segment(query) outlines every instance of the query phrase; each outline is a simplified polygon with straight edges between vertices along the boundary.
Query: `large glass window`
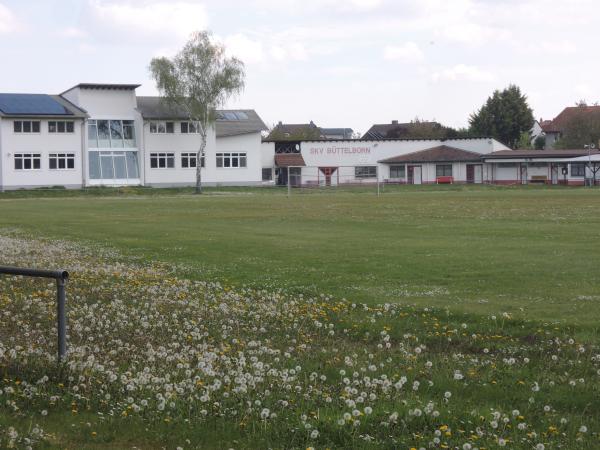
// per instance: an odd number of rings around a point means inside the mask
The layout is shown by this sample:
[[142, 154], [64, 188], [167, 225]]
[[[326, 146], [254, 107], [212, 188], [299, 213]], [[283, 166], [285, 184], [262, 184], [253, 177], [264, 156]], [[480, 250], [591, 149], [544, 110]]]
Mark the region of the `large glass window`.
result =
[[243, 168], [247, 167], [247, 153], [216, 153], [216, 168]]
[[97, 120], [98, 138], [98, 148], [110, 148], [110, 139], [109, 120]]
[[175, 167], [175, 153], [150, 153], [150, 167], [154, 169], [167, 169]]
[[136, 146], [135, 143], [135, 135], [134, 120], [122, 120], [123, 130], [123, 137], [124, 147], [132, 148]]
[[377, 176], [377, 166], [359, 166], [355, 167], [355, 178], [376, 178]]
[[95, 180], [99, 179], [106, 180], [116, 179], [120, 180], [129, 179], [135, 179], [139, 178], [138, 160], [137, 151], [89, 151], [89, 178]]
[[49, 156], [49, 170], [57, 170], [74, 169], [75, 165], [75, 153], [50, 153]]
[[403, 165], [400, 165], [396, 166], [390, 166], [390, 178], [396, 179], [397, 178], [405, 178], [405, 166]]
[[14, 166], [15, 170], [36, 170], [41, 168], [41, 154], [35, 153], [18, 153], [14, 155]]
[[135, 137], [134, 120], [88, 120], [88, 142], [89, 148], [136, 148]]
[[111, 147], [116, 148], [123, 148], [123, 135], [122, 122], [119, 120], [110, 120]]
[[443, 164], [439, 165], [436, 165], [436, 177], [441, 177], [452, 176], [452, 164]]

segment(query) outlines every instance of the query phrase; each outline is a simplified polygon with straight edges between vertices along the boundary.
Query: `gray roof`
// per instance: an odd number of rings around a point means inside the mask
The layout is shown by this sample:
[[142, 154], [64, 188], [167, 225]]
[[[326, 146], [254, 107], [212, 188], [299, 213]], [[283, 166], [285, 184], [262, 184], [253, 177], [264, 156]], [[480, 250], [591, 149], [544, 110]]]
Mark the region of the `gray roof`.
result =
[[87, 117], [87, 113], [59, 95], [16, 93], [0, 93], [0, 116], [7, 117], [19, 117], [54, 118], [58, 117], [65, 118], [83, 118]]
[[340, 135], [349, 138], [351, 138], [353, 133], [353, 129], [351, 128], [325, 128], [321, 127], [320, 129], [323, 136], [327, 137], [328, 136], [334, 135], [335, 136]]
[[[259, 132], [267, 129], [266, 125], [254, 110], [246, 109], [241, 109], [237, 110], [217, 110], [216, 131], [217, 137], [224, 137]], [[190, 119], [188, 115], [183, 109], [169, 106], [157, 96], [137, 96], [137, 109], [144, 119], [155, 120], [185, 120]], [[224, 113], [231, 113], [242, 113], [248, 118], [242, 119], [226, 119]]]

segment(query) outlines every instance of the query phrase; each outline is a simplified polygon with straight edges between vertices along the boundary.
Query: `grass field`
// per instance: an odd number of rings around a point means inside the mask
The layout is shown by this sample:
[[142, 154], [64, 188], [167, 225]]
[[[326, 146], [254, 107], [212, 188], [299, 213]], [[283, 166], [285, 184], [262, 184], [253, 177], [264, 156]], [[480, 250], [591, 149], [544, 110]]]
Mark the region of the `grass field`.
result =
[[[376, 198], [371, 192], [284, 196], [285, 192], [232, 190], [201, 196], [186, 195], [186, 191], [129, 190], [127, 195], [111, 196], [101, 189], [84, 196], [68, 192], [49, 198], [16, 198], [20, 192], [0, 194], [0, 227], [20, 229], [36, 235], [103, 244], [143, 259], [184, 264], [193, 278], [277, 289], [283, 288], [316, 294], [324, 293], [368, 303], [406, 301], [484, 313], [500, 309], [524, 317], [596, 326], [600, 311], [600, 273], [600, 194], [594, 189], [423, 188], [419, 189], [399, 189]], [[139, 196], [149, 191], [163, 195]]]
[[581, 189], [462, 187], [392, 188], [379, 197], [366, 190], [286, 196], [282, 191], [251, 189], [218, 189], [198, 197], [185, 190], [118, 190], [9, 192], [0, 195], [0, 264], [66, 266], [74, 273], [69, 286], [71, 356], [67, 367], [57, 367], [54, 356], [52, 285], [0, 278], [0, 364], [4, 386], [0, 385], [0, 446], [14, 445], [66, 448], [315, 448], [597, 449], [600, 445], [600, 335], [599, 331], [600, 191]]

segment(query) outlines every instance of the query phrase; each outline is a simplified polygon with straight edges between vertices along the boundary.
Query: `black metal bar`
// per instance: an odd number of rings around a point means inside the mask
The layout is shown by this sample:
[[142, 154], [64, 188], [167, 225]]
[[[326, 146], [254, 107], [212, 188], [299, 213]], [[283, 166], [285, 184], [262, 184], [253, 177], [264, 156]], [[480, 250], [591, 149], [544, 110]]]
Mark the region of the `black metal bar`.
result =
[[51, 278], [56, 280], [57, 290], [57, 319], [58, 341], [58, 358], [60, 362], [65, 359], [67, 351], [66, 338], [66, 285], [69, 275], [67, 271], [63, 270], [55, 270], [57, 271], [0, 266], [0, 274], [47, 278]]

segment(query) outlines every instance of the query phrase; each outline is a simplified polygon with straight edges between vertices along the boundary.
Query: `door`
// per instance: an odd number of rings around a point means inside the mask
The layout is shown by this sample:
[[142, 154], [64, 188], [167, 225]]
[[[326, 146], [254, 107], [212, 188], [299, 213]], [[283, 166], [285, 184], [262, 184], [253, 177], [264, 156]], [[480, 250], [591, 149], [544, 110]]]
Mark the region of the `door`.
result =
[[466, 169], [466, 179], [467, 183], [474, 183], [475, 181], [475, 172], [474, 165], [472, 164], [467, 164]]
[[556, 164], [551, 164], [551, 184], [554, 185], [558, 184], [559, 174], [558, 165]]
[[483, 167], [481, 164], [478, 164], [474, 165], [474, 183], [477, 184], [481, 184], [483, 181]]
[[528, 178], [528, 176], [527, 165], [521, 164], [520, 165], [520, 180], [521, 184], [527, 184]]
[[421, 170], [421, 166], [408, 166], [408, 184], [422, 184]]

